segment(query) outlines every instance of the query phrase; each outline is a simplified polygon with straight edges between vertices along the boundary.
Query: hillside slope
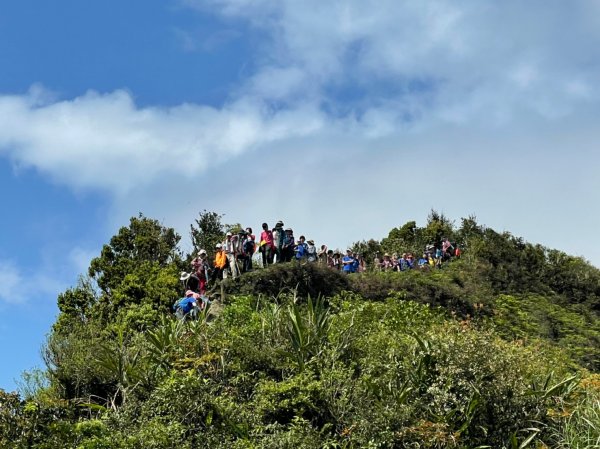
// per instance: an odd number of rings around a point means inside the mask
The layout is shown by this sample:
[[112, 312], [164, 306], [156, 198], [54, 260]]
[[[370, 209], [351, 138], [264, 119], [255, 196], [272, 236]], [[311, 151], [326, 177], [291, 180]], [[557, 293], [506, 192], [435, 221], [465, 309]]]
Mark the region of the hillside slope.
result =
[[[0, 393], [0, 447], [163, 448], [348, 448], [379, 447], [400, 448], [551, 447], [598, 447], [600, 391], [600, 272], [585, 261], [478, 225], [473, 218], [464, 219], [458, 229], [443, 216], [432, 213], [425, 228], [417, 228], [413, 221], [391, 231], [382, 241], [358, 242], [353, 246], [371, 261], [375, 253], [416, 251], [447, 236], [465, 249], [462, 258], [445, 263], [441, 269], [388, 272], [372, 271], [348, 276], [315, 264], [282, 264], [255, 271], [213, 287], [215, 304], [195, 321], [179, 322], [172, 317], [171, 305], [180, 295], [179, 272], [187, 267], [191, 257], [178, 251], [179, 235], [146, 217], [132, 218], [90, 264], [90, 278], [58, 296], [60, 312], [45, 349], [48, 385], [30, 389], [28, 398]], [[196, 232], [196, 239], [217, 237]]]

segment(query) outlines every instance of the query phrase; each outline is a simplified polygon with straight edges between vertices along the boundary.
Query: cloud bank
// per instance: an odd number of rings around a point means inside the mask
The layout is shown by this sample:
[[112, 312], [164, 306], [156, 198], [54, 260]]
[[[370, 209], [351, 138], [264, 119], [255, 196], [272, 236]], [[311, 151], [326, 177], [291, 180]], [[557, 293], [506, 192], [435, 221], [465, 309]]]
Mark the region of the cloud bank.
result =
[[[240, 22], [262, 36], [253, 56], [254, 64], [222, 105], [136, 106], [134, 94], [124, 90], [105, 93], [90, 91], [76, 98], [58, 99], [37, 86], [25, 95], [0, 95], [0, 151], [19, 166], [31, 167], [72, 188], [104, 190], [115, 194], [115, 219], [121, 223], [140, 209], [158, 217], [187, 217], [183, 229], [193, 220], [189, 216], [204, 208], [225, 212], [235, 219], [252, 220], [261, 214], [274, 220], [288, 216], [303, 226], [318, 222], [319, 233], [335, 233], [339, 215], [361, 209], [366, 217], [356, 217], [357, 232], [344, 231], [343, 238], [378, 236], [403, 220], [425, 215], [433, 206], [454, 217], [484, 211], [489, 225], [504, 226], [524, 235], [579, 253], [582, 244], [572, 234], [569, 241], [555, 241], [561, 233], [560, 223], [552, 223], [551, 194], [578, 221], [584, 201], [597, 200], [598, 182], [591, 169], [599, 163], [594, 142], [600, 141], [600, 132], [593, 119], [599, 115], [600, 55], [600, 27], [597, 1], [480, 2], [476, 1], [378, 2], [348, 1], [184, 0], [183, 4], [203, 15], [212, 15], [229, 30]], [[581, 220], [582, 234], [600, 222], [597, 213]], [[200, 193], [189, 196], [190, 184], [199, 185]], [[508, 220], [516, 210], [521, 216]]]
[[[145, 186], [163, 177], [176, 176], [191, 178], [259, 144], [280, 138], [305, 134], [321, 126], [320, 112], [301, 108], [275, 115], [242, 101], [216, 109], [201, 105], [185, 104], [170, 108], [137, 108], [129, 93], [124, 91], [102, 94], [91, 91], [78, 98], [52, 102], [40, 101], [39, 88], [24, 96], [0, 96], [0, 114], [6, 118], [0, 125], [0, 148], [19, 164], [34, 167], [69, 185], [105, 189], [118, 193], [124, 193], [137, 186]], [[297, 120], [300, 113], [304, 118], [313, 117], [308, 120]]]
[[192, 178], [260, 146], [310, 137], [326, 139], [330, 134], [346, 135], [350, 133], [374, 138], [425, 129], [429, 132], [447, 124], [466, 124], [480, 128], [516, 125], [523, 121], [556, 120], [597, 109], [600, 72], [600, 33], [596, 2], [517, 2], [487, 3], [464, 1], [450, 3], [439, 1], [398, 3], [392, 0], [374, 3], [357, 1], [309, 2], [250, 0], [186, 0], [187, 6], [216, 15], [222, 20], [244, 21], [267, 36], [257, 50], [255, 67], [220, 108], [188, 103], [173, 107], [137, 107], [131, 93], [124, 91], [101, 93], [90, 91], [74, 99], [55, 99], [37, 86], [25, 95], [0, 95], [0, 150], [18, 164], [33, 167], [68, 185], [104, 189], [121, 194], [171, 176]]

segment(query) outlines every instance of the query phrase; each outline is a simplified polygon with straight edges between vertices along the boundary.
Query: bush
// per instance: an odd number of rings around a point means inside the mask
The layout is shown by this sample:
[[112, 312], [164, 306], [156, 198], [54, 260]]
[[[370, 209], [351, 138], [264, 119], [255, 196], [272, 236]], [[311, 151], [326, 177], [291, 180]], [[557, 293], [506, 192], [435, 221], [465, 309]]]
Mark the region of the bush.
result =
[[571, 356], [572, 360], [583, 366], [596, 371], [600, 368], [600, 318], [592, 312], [586, 311], [585, 306], [579, 305], [573, 305], [569, 306], [561, 304], [560, 297], [534, 295], [500, 295], [494, 301], [495, 314], [492, 320], [500, 334], [507, 339], [537, 339], [553, 343], [562, 348]]
[[281, 292], [292, 291], [301, 298], [324, 296], [329, 297], [349, 288], [348, 277], [340, 272], [315, 263], [302, 263], [293, 262], [289, 263], [275, 264], [264, 269], [254, 271], [224, 282], [226, 293], [233, 293], [249, 294], [257, 296], [277, 297]]
[[478, 298], [470, 298], [460, 278], [443, 271], [423, 272], [416, 270], [406, 272], [396, 272], [366, 273], [355, 276], [349, 276], [352, 291], [357, 293], [368, 300], [381, 301], [391, 296], [398, 296], [404, 299], [442, 307], [463, 317], [472, 316], [484, 310], [478, 311], [474, 305]]

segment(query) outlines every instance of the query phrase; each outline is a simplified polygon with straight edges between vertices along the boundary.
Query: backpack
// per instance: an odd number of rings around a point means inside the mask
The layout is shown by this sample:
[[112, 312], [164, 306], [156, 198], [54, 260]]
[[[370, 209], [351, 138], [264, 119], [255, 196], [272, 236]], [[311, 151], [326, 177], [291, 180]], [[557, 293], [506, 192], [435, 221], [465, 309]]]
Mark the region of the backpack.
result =
[[191, 290], [195, 292], [198, 291], [199, 285], [199, 280], [196, 274], [195, 273], [190, 276], [186, 282], [186, 289]]
[[249, 255], [252, 256], [254, 253], [255, 242], [252, 240], [248, 239], [244, 244], [244, 252]]

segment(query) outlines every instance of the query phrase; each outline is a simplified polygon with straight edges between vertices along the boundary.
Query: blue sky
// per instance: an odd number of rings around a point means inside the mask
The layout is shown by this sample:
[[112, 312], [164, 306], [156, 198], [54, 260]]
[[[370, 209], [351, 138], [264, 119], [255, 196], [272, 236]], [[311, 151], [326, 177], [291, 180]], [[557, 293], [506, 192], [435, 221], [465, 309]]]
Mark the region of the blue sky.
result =
[[432, 207], [457, 220], [474, 213], [481, 223], [587, 259], [600, 267], [596, 234], [600, 226], [600, 146], [600, 4], [595, 1], [413, 1], [222, 0], [40, 1], [24, 0], [4, 4], [0, 21], [0, 194], [3, 210], [0, 238], [0, 357], [5, 361], [0, 372], [0, 388], [13, 389], [21, 371], [41, 365], [39, 352], [56, 314], [56, 295], [75, 283], [102, 245], [138, 211], [180, 230], [183, 250], [189, 250], [188, 228], [201, 209], [226, 213], [225, 220], [255, 227], [281, 219], [316, 242], [342, 247], [358, 239], [383, 238], [391, 228], [413, 219], [422, 225]]

